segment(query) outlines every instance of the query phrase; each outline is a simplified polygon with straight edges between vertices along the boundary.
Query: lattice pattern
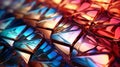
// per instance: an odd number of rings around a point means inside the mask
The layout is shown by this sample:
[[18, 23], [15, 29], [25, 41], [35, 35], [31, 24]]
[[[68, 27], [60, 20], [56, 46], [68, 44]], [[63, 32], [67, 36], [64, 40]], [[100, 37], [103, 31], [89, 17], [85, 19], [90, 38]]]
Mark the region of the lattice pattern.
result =
[[0, 0], [0, 66], [3, 67], [119, 67], [120, 65], [120, 32], [119, 34], [120, 28], [120, 23], [119, 25], [120, 19], [120, 8], [119, 10], [120, 5], [120, 1], [118, 0], [64, 0], [38, 0], [34, 1], [30, 0]]

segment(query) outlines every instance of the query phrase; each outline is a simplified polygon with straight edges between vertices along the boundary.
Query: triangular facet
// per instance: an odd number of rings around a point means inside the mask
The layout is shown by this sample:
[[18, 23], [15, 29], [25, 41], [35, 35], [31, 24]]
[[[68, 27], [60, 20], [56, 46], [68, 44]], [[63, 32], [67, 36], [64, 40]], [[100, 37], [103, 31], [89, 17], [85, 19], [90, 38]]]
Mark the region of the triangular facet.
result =
[[27, 13], [28, 14], [43, 14], [47, 9], [47, 7], [43, 7], [45, 8], [41, 8], [34, 10], [33, 10]]
[[96, 55], [86, 56], [90, 58], [94, 61], [94, 62], [102, 64], [107, 64], [109, 61], [109, 56], [106, 54], [98, 54], [100, 55]]
[[10, 46], [13, 46], [14, 41], [10, 39], [3, 38], [3, 40], [7, 42]]
[[96, 67], [96, 63], [95, 63], [89, 58], [81, 56], [82, 57], [76, 57], [72, 58], [73, 61], [79, 64], [81, 64], [87, 67]]
[[12, 17], [10, 18], [8, 18], [4, 20], [0, 21], [0, 29], [5, 29], [9, 24], [10, 26], [11, 22], [16, 18]]
[[56, 26], [61, 19], [62, 17], [63, 16], [60, 15], [47, 19], [41, 21], [37, 24], [40, 28], [41, 27], [52, 29]]
[[54, 13], [55, 15], [56, 10], [52, 8], [51, 8], [46, 12], [45, 16], [46, 18], [51, 17]]
[[72, 44], [77, 37], [80, 33], [81, 31], [79, 29], [78, 31], [74, 31], [64, 32], [60, 32], [52, 35], [52, 38], [59, 41], [69, 44]]
[[20, 51], [16, 51], [19, 53], [26, 63], [28, 63], [31, 55]]
[[24, 18], [34, 19], [39, 20], [40, 20], [41, 15], [47, 10], [47, 7], [43, 8], [41, 8], [34, 10], [33, 10], [25, 14]]
[[21, 25], [23, 26], [20, 26], [8, 29], [3, 30], [0, 34], [2, 36], [9, 38], [16, 39], [19, 34], [25, 29], [26, 25]]
[[70, 48], [66, 46], [55, 43], [54, 44], [57, 48], [63, 52], [68, 55], [70, 54]]
[[43, 39], [36, 39], [32, 40], [28, 41], [30, 40], [28, 40], [16, 42], [14, 46], [20, 49], [23, 49], [27, 51], [33, 52], [34, 50], [38, 45], [41, 41]]

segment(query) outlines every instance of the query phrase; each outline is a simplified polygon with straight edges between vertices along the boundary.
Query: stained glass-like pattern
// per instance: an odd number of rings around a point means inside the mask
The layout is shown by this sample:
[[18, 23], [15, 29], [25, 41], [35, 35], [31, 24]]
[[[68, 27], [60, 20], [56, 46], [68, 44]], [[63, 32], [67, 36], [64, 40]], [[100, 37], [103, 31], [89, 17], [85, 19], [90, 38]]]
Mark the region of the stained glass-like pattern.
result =
[[120, 67], [120, 22], [120, 1], [118, 0], [0, 0], [0, 67]]

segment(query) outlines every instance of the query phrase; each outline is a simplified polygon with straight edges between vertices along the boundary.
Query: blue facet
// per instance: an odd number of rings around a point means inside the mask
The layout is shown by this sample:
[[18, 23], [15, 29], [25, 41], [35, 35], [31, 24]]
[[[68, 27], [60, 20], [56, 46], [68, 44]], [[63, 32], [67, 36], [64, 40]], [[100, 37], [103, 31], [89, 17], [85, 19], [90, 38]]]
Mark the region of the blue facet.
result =
[[55, 59], [61, 61], [62, 60], [62, 56], [59, 56]]
[[40, 47], [40, 49], [44, 49], [47, 45], [47, 42], [44, 42]]
[[57, 53], [54, 51], [52, 51], [52, 52], [48, 54], [48, 58], [51, 59], [55, 57], [56, 55], [57, 57]]
[[72, 60], [77, 63], [80, 64], [81, 64], [88, 67], [96, 67], [96, 65], [90, 58], [84, 57], [75, 57], [77, 58], [73, 58]]
[[45, 8], [41, 8], [34, 10], [33, 10], [28, 13], [32, 14], [31, 13], [37, 14], [41, 13], [39, 14], [43, 14], [47, 9], [47, 7], [43, 7]]
[[2, 20], [0, 22], [0, 29], [4, 29], [10, 25], [13, 21], [15, 18], [13, 17], [9, 18], [6, 18], [8, 19]]
[[30, 40], [35, 37], [35, 34], [32, 34], [26, 38], [29, 40]]
[[59, 66], [61, 62], [59, 61], [53, 61], [53, 65], [58, 66]]
[[4, 47], [5, 46], [0, 46], [0, 52]]
[[52, 37], [52, 39], [63, 42], [68, 44], [72, 44], [63, 38], [64, 37], [59, 36], [59, 34], [53, 34]]
[[73, 49], [72, 54], [72, 56], [76, 56], [78, 54], [77, 50]]
[[8, 38], [16, 39], [17, 36], [25, 29], [26, 25], [21, 25], [23, 26], [20, 26], [8, 29], [4, 30], [0, 33], [0, 35]]
[[29, 34], [33, 33], [33, 29], [32, 28], [28, 28], [30, 29], [26, 29], [28, 30], [24, 32], [23, 35], [26, 36], [31, 35]]
[[13, 48], [9, 48], [5, 50], [1, 53], [0, 54], [0, 64], [7, 61], [13, 56], [13, 52], [15, 52], [11, 49]]
[[56, 12], [56, 10], [52, 8], [51, 8], [46, 12], [45, 17], [48, 17]]
[[43, 48], [43, 52], [46, 52], [51, 49], [51, 46], [47, 46], [44, 50]]
[[21, 49], [24, 49], [28, 51], [33, 51], [41, 41], [43, 39], [36, 39], [34, 40], [29, 40], [31, 41], [27, 40], [18, 42], [16, 42], [14, 46]]
[[0, 10], [0, 18], [5, 14], [5, 10]]

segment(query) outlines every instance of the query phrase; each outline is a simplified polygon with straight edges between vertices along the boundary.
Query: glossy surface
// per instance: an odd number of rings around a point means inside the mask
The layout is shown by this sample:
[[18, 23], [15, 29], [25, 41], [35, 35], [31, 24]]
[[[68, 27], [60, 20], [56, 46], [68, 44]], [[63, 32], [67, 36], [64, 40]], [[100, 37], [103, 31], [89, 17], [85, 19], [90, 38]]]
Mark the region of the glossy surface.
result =
[[120, 8], [119, 10], [120, 5], [120, 1], [118, 0], [35, 0], [37, 1], [29, 0], [0, 0], [0, 67], [120, 67], [120, 45], [119, 47], [120, 41], [120, 23], [119, 25], [120, 19]]

